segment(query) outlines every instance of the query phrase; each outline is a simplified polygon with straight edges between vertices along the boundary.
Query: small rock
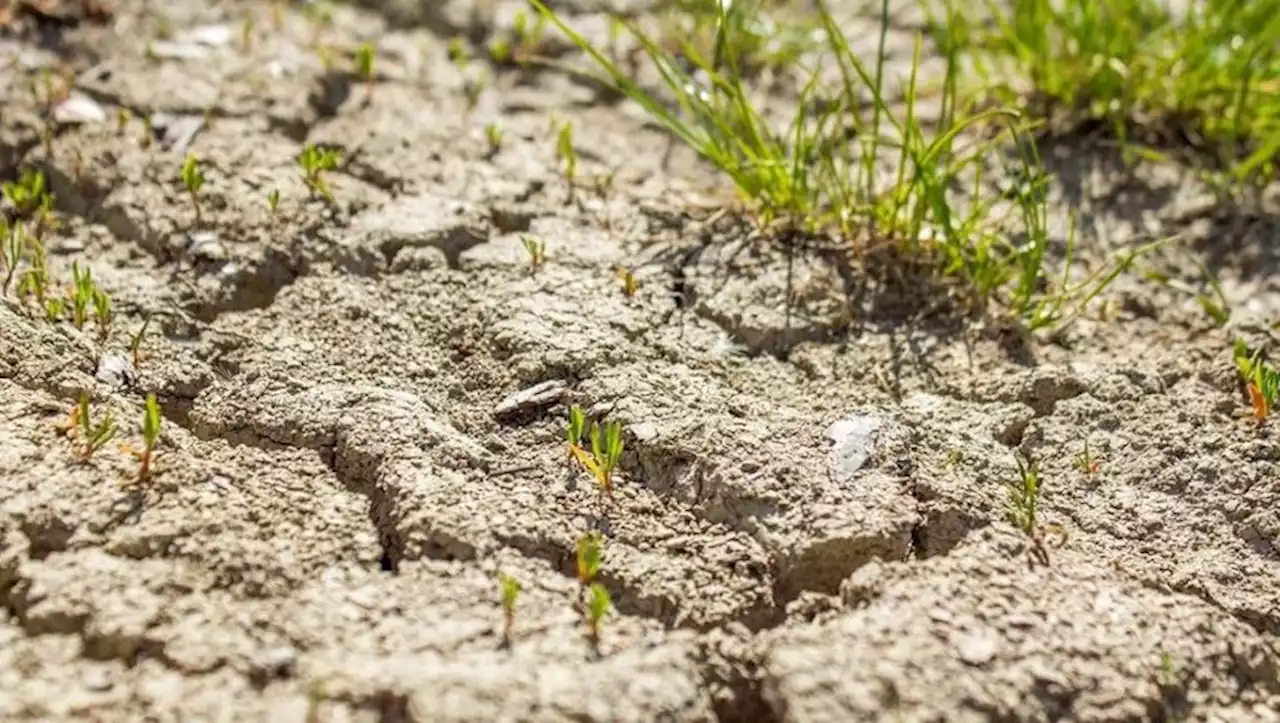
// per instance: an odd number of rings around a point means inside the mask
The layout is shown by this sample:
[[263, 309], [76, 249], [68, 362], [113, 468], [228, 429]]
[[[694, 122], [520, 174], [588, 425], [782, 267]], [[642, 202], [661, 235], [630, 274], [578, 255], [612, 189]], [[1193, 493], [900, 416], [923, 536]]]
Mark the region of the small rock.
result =
[[494, 408], [494, 416], [504, 416], [520, 410], [540, 407], [549, 405], [559, 401], [562, 397], [567, 387], [566, 382], [557, 379], [539, 383], [531, 387], [510, 394]]
[[213, 262], [225, 261], [227, 257], [227, 251], [221, 242], [217, 233], [212, 231], [199, 231], [187, 233], [185, 244], [186, 253], [194, 260]]
[[207, 25], [191, 29], [181, 34], [179, 40], [209, 47], [222, 47], [228, 45], [233, 37], [233, 31], [229, 25]]
[[961, 661], [969, 665], [978, 666], [985, 665], [994, 658], [998, 650], [999, 645], [994, 636], [986, 632], [977, 632], [964, 635], [955, 643], [958, 656]]
[[91, 691], [98, 692], [110, 690], [114, 685], [113, 677], [108, 669], [101, 668], [90, 668], [82, 677], [82, 682], [85, 688]]
[[855, 474], [870, 458], [874, 450], [875, 434], [882, 425], [882, 420], [878, 417], [867, 415], [856, 415], [836, 422], [828, 429], [827, 436], [834, 444], [831, 451], [829, 467], [831, 476], [835, 481], [846, 484], [852, 481]]
[[105, 353], [100, 360], [94, 377], [98, 380], [116, 387], [131, 387], [136, 381], [136, 374], [129, 357], [119, 353]]
[[175, 115], [163, 113], [154, 113], [152, 117], [152, 129], [156, 134], [162, 148], [176, 151], [180, 153], [185, 152], [204, 125], [204, 117], [197, 115]]
[[54, 109], [53, 114], [54, 119], [58, 124], [71, 125], [101, 123], [107, 121], [107, 114], [101, 105], [86, 95], [73, 91], [67, 98]]
[[297, 650], [290, 646], [281, 646], [267, 649], [255, 655], [251, 663], [250, 677], [260, 685], [276, 679], [292, 677], [298, 657]]

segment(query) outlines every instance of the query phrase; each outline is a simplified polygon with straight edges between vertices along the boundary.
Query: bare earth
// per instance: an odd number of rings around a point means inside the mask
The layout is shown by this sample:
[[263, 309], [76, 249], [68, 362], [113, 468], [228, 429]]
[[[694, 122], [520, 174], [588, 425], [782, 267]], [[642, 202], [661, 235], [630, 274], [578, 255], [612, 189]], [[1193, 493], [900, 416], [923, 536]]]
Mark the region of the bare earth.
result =
[[[1244, 419], [1227, 333], [1213, 328], [1192, 297], [1126, 275], [1101, 306], [1056, 338], [1018, 345], [1007, 335], [911, 307], [911, 296], [865, 285], [836, 254], [794, 253], [756, 238], [735, 214], [713, 214], [725, 197], [715, 175], [618, 99], [566, 73], [473, 66], [496, 74], [468, 113], [464, 76], [447, 59], [448, 38], [501, 32], [524, 3], [396, 2], [341, 9], [319, 37], [343, 70], [360, 41], [379, 44], [376, 84], [322, 68], [313, 25], [294, 7], [277, 29], [265, 2], [119, 2], [108, 22], [85, 17], [85, 3], [60, 2], [77, 26], [24, 23], [0, 39], [0, 179], [30, 164], [48, 173], [64, 226], [47, 240], [52, 272], [64, 280], [77, 259], [114, 298], [117, 330], [107, 344], [5, 298], [0, 322], [0, 720], [173, 721], [1011, 721], [1280, 721], [1280, 437]], [[1183, 232], [1186, 242], [1151, 262], [1184, 283], [1197, 284], [1196, 258], [1223, 276], [1243, 330], [1262, 340], [1279, 302], [1269, 220], [1207, 210], [1204, 189], [1166, 169], [1123, 172], [1089, 141], [1044, 150], [1059, 177], [1055, 195], [1081, 212], [1087, 259], [1156, 233]], [[82, 390], [121, 420], [125, 441], [136, 441], [144, 394], [155, 392], [166, 416], [156, 478], [127, 489], [134, 462], [110, 445], [82, 465], [56, 427]], [[562, 429], [571, 403], [626, 425], [626, 452], [612, 505], [566, 457]], [[1068, 533], [1045, 566], [1006, 519], [1004, 481], [1013, 478], [1015, 448], [1043, 461], [1042, 517]], [[589, 528], [605, 532], [604, 582], [616, 604], [594, 651], [575, 605], [574, 541]], [[50, 152], [40, 141], [39, 67], [70, 67], [74, 99], [103, 111], [60, 124]], [[332, 205], [309, 199], [293, 159], [305, 141], [344, 149]], [[574, 121], [584, 181], [572, 200], [557, 157], [554, 119]], [[187, 149], [205, 162], [204, 231], [176, 174]], [[522, 582], [512, 647], [501, 646], [500, 570]], [[569, 21], [604, 42], [605, 2], [558, 2]], [[900, 18], [889, 36], [896, 63], [908, 60], [919, 19]], [[139, 368], [131, 369], [126, 339], [150, 313], [154, 327]], [[531, 275], [520, 233], [547, 240], [548, 264]], [[496, 120], [506, 129], [502, 149], [490, 155], [483, 128]], [[626, 299], [613, 266], [633, 268], [641, 288]], [[1085, 439], [1100, 462], [1095, 476], [1074, 468]], [[612, 172], [612, 188], [597, 194], [588, 179]], [[253, 43], [240, 40], [245, 17], [255, 19]], [[264, 203], [272, 188], [282, 195], [276, 215]], [[156, 113], [149, 141], [138, 118]]]

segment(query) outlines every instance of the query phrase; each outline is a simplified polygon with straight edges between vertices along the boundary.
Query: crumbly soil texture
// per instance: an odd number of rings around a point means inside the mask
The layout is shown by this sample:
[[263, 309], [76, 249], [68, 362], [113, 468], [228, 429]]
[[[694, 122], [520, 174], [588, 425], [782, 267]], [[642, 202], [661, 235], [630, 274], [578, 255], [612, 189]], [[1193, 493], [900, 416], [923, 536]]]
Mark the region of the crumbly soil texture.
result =
[[[1215, 327], [1194, 298], [1206, 266], [1236, 305], [1231, 325], [1264, 346], [1278, 302], [1271, 215], [1229, 209], [1191, 177], [1163, 167], [1126, 167], [1096, 138], [1045, 143], [1057, 210], [1078, 212], [1082, 262], [1167, 234], [1179, 235], [1061, 333], [1033, 338], [869, 279], [841, 253], [764, 238], [736, 211], [716, 174], [604, 86], [552, 67], [496, 66], [480, 55], [486, 41], [509, 31], [522, 2], [374, 2], [337, 6], [327, 26], [301, 6], [243, 2], [54, 2], [12, 4], [0, 46], [0, 178], [38, 167], [47, 175], [62, 226], [45, 235], [50, 272], [64, 285], [76, 261], [111, 295], [115, 315], [106, 341], [6, 296], [0, 308], [0, 716], [5, 721], [1280, 721], [1280, 440], [1274, 425], [1253, 423], [1233, 371], [1229, 333]], [[596, 420], [623, 422], [625, 446], [610, 499], [567, 453], [563, 430], [574, 403]], [[592, 529], [605, 541], [600, 581], [614, 601], [593, 642], [586, 633], [574, 543]], [[1043, 549], [1009, 523], [1007, 490], [1020, 455], [1040, 461]], [[82, 393], [119, 422], [119, 438], [82, 461], [61, 423]], [[164, 420], [152, 478], [134, 485], [138, 462], [115, 443], [137, 444], [146, 394], [158, 397]], [[606, 44], [609, 11], [645, 16], [652, 3], [556, 2], [573, 26]], [[294, 160], [305, 143], [341, 151], [329, 203], [309, 191]], [[921, 19], [904, 12], [886, 36], [890, 76], [905, 76]], [[571, 188], [556, 152], [558, 126], [572, 121], [580, 166]], [[178, 170], [190, 152], [204, 167], [199, 221]], [[499, 572], [521, 582], [510, 639], [504, 641]], [[844, 12], [856, 48], [875, 49], [877, 18]], [[348, 71], [362, 42], [378, 47], [372, 83]], [[532, 271], [521, 235], [545, 239], [547, 262]], [[476, 56], [465, 68], [449, 60], [449, 39], [463, 38]], [[136, 358], [128, 345], [145, 318], [151, 321]], [[639, 286], [626, 295], [617, 269], [629, 269]]]

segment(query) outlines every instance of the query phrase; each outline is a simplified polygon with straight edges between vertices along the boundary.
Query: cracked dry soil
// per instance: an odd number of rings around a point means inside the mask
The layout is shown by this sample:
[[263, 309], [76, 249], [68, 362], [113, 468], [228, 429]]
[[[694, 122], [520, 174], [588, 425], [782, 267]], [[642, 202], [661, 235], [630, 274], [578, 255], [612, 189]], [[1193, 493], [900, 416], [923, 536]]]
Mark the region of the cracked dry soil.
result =
[[[114, 297], [118, 332], [107, 345], [4, 300], [0, 324], [0, 719], [122, 721], [817, 721], [1280, 720], [1280, 436], [1242, 421], [1226, 333], [1212, 328], [1190, 297], [1125, 276], [1103, 315], [1091, 313], [1057, 338], [1011, 349], [1008, 338], [915, 314], [877, 292], [849, 300], [845, 271], [830, 259], [755, 242], [734, 215], [715, 215], [716, 177], [617, 99], [565, 73], [500, 68], [469, 113], [464, 79], [444, 50], [453, 35], [482, 39], [509, 26], [521, 2], [390, 2], [338, 8], [333, 26], [319, 31], [294, 7], [275, 25], [266, 2], [119, 2], [108, 20], [63, 1], [70, 22], [30, 21], [0, 42], [0, 178], [37, 166], [49, 176], [64, 227], [48, 239], [51, 269], [62, 279], [78, 259]], [[1207, 192], [1167, 168], [1121, 173], [1106, 153], [1071, 142], [1045, 153], [1058, 172], [1054, 198], [1083, 211], [1086, 257], [1147, 233], [1176, 231], [1223, 280], [1255, 335], [1278, 305], [1268, 216], [1209, 222], [1195, 210]], [[166, 417], [157, 478], [126, 490], [129, 462], [110, 447], [81, 465], [54, 426], [83, 391], [134, 440], [144, 393], [157, 393]], [[567, 404], [625, 422], [627, 448], [614, 504], [605, 506], [563, 449]], [[1042, 516], [1069, 531], [1048, 566], [1028, 564], [1026, 542], [1005, 522], [1003, 481], [1014, 473], [1014, 449], [1043, 460]], [[588, 528], [606, 533], [603, 579], [617, 605], [594, 652], [574, 608], [573, 541]], [[61, 65], [78, 97], [104, 109], [101, 118], [60, 124], [52, 144], [41, 143], [40, 69]], [[293, 160], [304, 141], [343, 149], [332, 205], [308, 199]], [[615, 172], [610, 192], [569, 195], [556, 157], [553, 118], [574, 120], [585, 177]], [[346, 48], [376, 40], [379, 67], [373, 88], [325, 67], [311, 47]], [[198, 232], [177, 174], [187, 144], [205, 162], [204, 225]], [[513, 646], [500, 646], [499, 570], [522, 581]], [[154, 331], [139, 369], [105, 365], [148, 314]], [[559, 3], [574, 25], [603, 38], [607, 26], [600, 2]], [[919, 20], [904, 16], [889, 31], [891, 62], [908, 61]], [[828, 438], [832, 428], [873, 428], [868, 455]], [[531, 275], [519, 234], [547, 239], [549, 262]], [[1094, 476], [1072, 466], [1086, 439], [1101, 461]], [[612, 269], [634, 268], [641, 289], [625, 299]], [[1157, 257], [1167, 275], [1194, 283], [1193, 265]], [[504, 146], [491, 154], [483, 127], [499, 120]], [[247, 47], [236, 38], [246, 16], [258, 29]], [[275, 215], [263, 201], [272, 188], [283, 198]], [[532, 403], [511, 397], [540, 384]]]

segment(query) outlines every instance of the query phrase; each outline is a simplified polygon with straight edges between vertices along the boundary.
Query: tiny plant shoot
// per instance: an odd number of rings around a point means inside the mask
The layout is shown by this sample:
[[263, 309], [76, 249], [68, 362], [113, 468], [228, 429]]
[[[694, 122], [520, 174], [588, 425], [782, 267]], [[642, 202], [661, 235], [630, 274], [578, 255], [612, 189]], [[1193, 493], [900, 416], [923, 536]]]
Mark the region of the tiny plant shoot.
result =
[[530, 268], [532, 272], [536, 272], [546, 261], [546, 245], [545, 240], [535, 237], [527, 235], [520, 235], [521, 242], [529, 258]]
[[512, 638], [517, 600], [522, 590], [521, 584], [514, 578], [504, 573], [499, 576], [502, 609], [504, 617], [503, 630], [503, 644], [509, 647], [512, 643]]
[[278, 209], [280, 198], [280, 193], [278, 189], [273, 189], [267, 194], [266, 201], [269, 212], [274, 215]]
[[93, 303], [95, 288], [93, 284], [90, 268], [81, 268], [78, 262], [73, 262], [72, 270], [73, 282], [71, 293], [72, 322], [77, 329], [83, 329], [89, 318], [90, 307]]
[[44, 245], [35, 237], [28, 237], [28, 267], [19, 278], [17, 289], [17, 295], [25, 301], [29, 297], [33, 298], [38, 306], [45, 307], [46, 297], [49, 285], [49, 280]]
[[504, 132], [502, 126], [494, 121], [485, 126], [484, 130], [490, 156], [494, 155], [501, 149], [504, 137]]
[[576, 561], [575, 570], [578, 581], [581, 587], [586, 588], [594, 582], [600, 570], [603, 561], [602, 536], [598, 531], [593, 531], [583, 535], [577, 540], [575, 551]]
[[112, 316], [110, 296], [100, 288], [95, 287], [92, 292], [92, 301], [94, 316], [98, 329], [98, 335], [99, 341], [106, 341], [110, 334]]
[[589, 454], [579, 446], [573, 449], [573, 454], [584, 467], [592, 474], [598, 489], [612, 500], [613, 494], [613, 473], [622, 455], [623, 447], [621, 422], [615, 420], [606, 425], [592, 424], [589, 434], [591, 449]]
[[145, 404], [141, 428], [143, 440], [143, 445], [141, 449], [137, 449], [127, 444], [121, 445], [121, 450], [135, 457], [139, 462], [139, 467], [136, 483], [144, 483], [152, 476], [155, 451], [158, 443], [161, 430], [161, 417], [155, 394], [148, 394]]
[[1249, 397], [1254, 419], [1260, 422], [1268, 419], [1280, 393], [1280, 372], [1261, 358], [1261, 350], [1250, 351], [1243, 339], [1237, 338], [1233, 346], [1234, 360]]
[[323, 174], [336, 169], [341, 159], [340, 153], [335, 149], [321, 149], [313, 144], [306, 144], [298, 157], [298, 165], [302, 170], [304, 183], [311, 193], [332, 203], [333, 197], [331, 189]]
[[569, 410], [569, 421], [566, 431], [566, 436], [568, 451], [568, 456], [573, 459], [576, 455], [575, 450], [580, 449], [580, 443], [586, 430], [585, 423], [585, 414], [580, 406], [574, 405]]
[[147, 316], [138, 330], [134, 334], [130, 336], [130, 341], [128, 347], [131, 357], [131, 362], [134, 370], [136, 371], [140, 368], [140, 364], [145, 355], [141, 349], [142, 344], [145, 340], [149, 325], [151, 321], [151, 317]]
[[624, 296], [629, 299], [634, 297], [639, 289], [640, 285], [633, 272], [625, 267], [619, 266], [615, 268], [615, 273], [622, 282], [621, 288]]
[[82, 393], [73, 418], [78, 424], [82, 445], [77, 454], [81, 460], [88, 461], [96, 451], [114, 438], [117, 432], [117, 427], [113, 417], [109, 411], [94, 425], [91, 421], [89, 396]]
[[1030, 551], [1032, 562], [1039, 562], [1045, 565], [1049, 564], [1048, 550], [1045, 544], [1046, 533], [1053, 532], [1058, 536], [1057, 546], [1064, 544], [1066, 537], [1065, 528], [1057, 524], [1040, 524], [1038, 515], [1041, 486], [1038, 461], [1018, 455], [1015, 459], [1018, 471], [1018, 479], [1006, 482], [1006, 488], [1008, 495], [1008, 509], [1010, 521], [1029, 538], [1032, 544]]
[[571, 188], [575, 181], [577, 166], [577, 154], [573, 142], [573, 129], [572, 122], [567, 121], [559, 127], [557, 134], [557, 155], [563, 164], [564, 177]]
[[366, 104], [372, 101], [374, 85], [374, 70], [376, 51], [372, 43], [364, 43], [357, 50], [355, 62], [355, 72], [367, 86], [368, 90], [365, 100]]
[[41, 207], [48, 195], [46, 188], [46, 180], [42, 171], [33, 169], [25, 170], [17, 181], [0, 183], [0, 191], [13, 207], [17, 217], [25, 217], [32, 214]]
[[588, 636], [593, 645], [598, 645], [600, 638], [600, 624], [609, 612], [612, 605], [610, 596], [606, 588], [598, 583], [593, 583], [589, 589], [587, 599], [587, 616]]
[[3, 281], [0, 285], [0, 296], [6, 295], [18, 268], [21, 263], [26, 244], [24, 227], [20, 223], [16, 223], [11, 226], [2, 218], [0, 218], [0, 261], [3, 265], [4, 274]]
[[1099, 471], [1100, 467], [1100, 463], [1096, 456], [1091, 452], [1087, 438], [1086, 438], [1083, 444], [1083, 450], [1075, 457], [1075, 466], [1081, 473], [1091, 477]]
[[202, 224], [201, 208], [199, 198], [199, 193], [205, 182], [205, 177], [200, 167], [198, 158], [192, 153], [188, 153], [180, 171], [180, 177], [190, 196], [193, 206], [197, 225]]

